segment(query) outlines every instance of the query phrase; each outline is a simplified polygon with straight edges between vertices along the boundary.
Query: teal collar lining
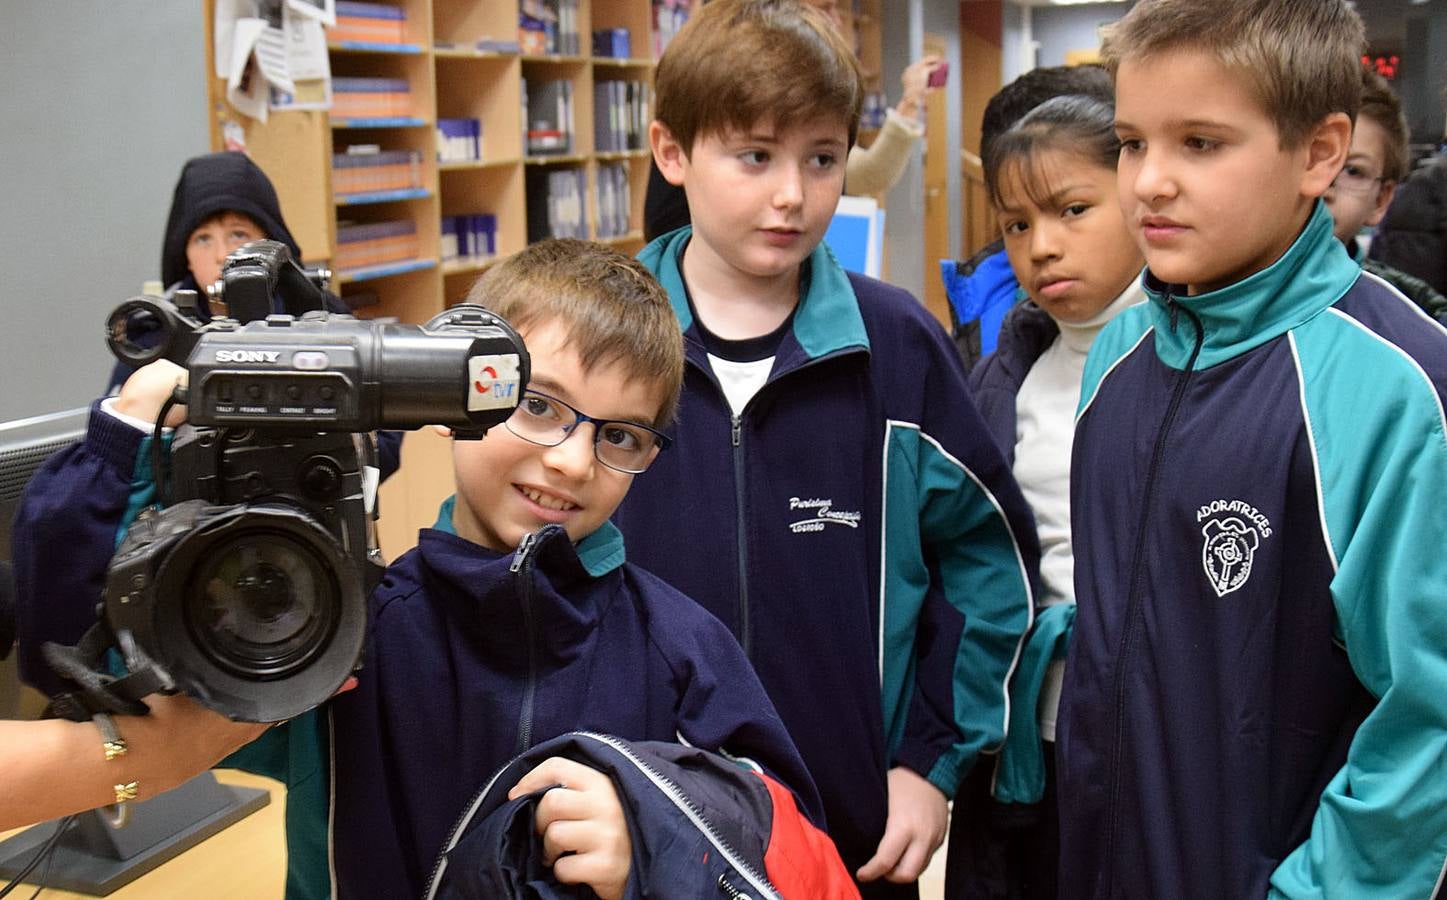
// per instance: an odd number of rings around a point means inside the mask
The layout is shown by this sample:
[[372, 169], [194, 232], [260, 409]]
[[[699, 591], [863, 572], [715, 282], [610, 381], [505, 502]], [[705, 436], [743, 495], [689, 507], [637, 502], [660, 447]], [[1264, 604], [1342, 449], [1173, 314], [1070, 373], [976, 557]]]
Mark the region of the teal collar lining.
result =
[[[811, 271], [807, 290], [795, 313], [793, 335], [811, 360], [850, 348], [869, 349], [869, 341], [853, 289], [847, 275], [827, 246], [821, 241], [809, 256]], [[690, 225], [656, 238], [639, 253], [639, 260], [653, 272], [666, 290], [683, 331], [687, 332], [693, 323], [680, 266], [681, 253], [693, 233]]]
[[[611, 521], [605, 521], [599, 528], [574, 545], [580, 562], [586, 571], [596, 579], [621, 566], [627, 561], [622, 533]], [[433, 526], [434, 530], [457, 536], [453, 520], [456, 498], [453, 494], [442, 502], [437, 519]]]
[[1166, 296], [1200, 317], [1205, 338], [1195, 368], [1206, 369], [1240, 355], [1301, 325], [1340, 299], [1358, 279], [1360, 269], [1333, 234], [1333, 221], [1324, 203], [1318, 200], [1305, 228], [1281, 258], [1265, 269], [1233, 284], [1205, 294], [1187, 296], [1183, 287], [1167, 285], [1145, 272], [1144, 285], [1150, 304], [1150, 315], [1155, 327], [1154, 347], [1161, 361], [1175, 369], [1185, 368], [1196, 338], [1194, 327], [1181, 315], [1173, 330]]

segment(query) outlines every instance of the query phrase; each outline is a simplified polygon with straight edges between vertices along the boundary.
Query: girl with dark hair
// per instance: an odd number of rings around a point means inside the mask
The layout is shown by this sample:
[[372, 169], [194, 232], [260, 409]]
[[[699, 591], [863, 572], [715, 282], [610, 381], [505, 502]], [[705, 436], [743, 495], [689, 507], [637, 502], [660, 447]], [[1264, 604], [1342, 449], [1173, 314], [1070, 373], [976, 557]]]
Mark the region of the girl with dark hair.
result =
[[1058, 843], [1053, 777], [1055, 723], [1074, 608], [1069, 481], [1074, 419], [1086, 355], [1100, 329], [1121, 310], [1145, 299], [1138, 278], [1144, 261], [1126, 226], [1116, 192], [1117, 142], [1112, 105], [1095, 98], [1073, 95], [1053, 98], [1036, 107], [985, 149], [985, 182], [1001, 231], [1010, 266], [1029, 300], [1014, 307], [1002, 324], [998, 347], [970, 373], [975, 400], [1035, 516], [1041, 550], [1041, 575], [1035, 623], [1013, 680], [1009, 738], [995, 771], [978, 772], [957, 798], [947, 869], [947, 897], [1055, 898]]

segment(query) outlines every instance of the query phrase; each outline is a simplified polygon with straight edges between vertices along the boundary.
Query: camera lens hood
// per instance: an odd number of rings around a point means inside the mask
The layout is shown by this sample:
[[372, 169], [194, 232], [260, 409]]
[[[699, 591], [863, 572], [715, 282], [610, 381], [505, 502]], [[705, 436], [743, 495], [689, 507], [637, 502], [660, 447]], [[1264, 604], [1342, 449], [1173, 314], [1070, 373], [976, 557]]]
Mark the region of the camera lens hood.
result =
[[140, 648], [165, 669], [179, 689], [235, 721], [280, 722], [307, 711], [331, 697], [358, 665], [365, 638], [366, 592], [362, 573], [336, 539], [303, 511], [284, 502], [213, 506], [201, 501], [188, 501], [169, 507], [131, 529], [115, 557], [108, 580], [105, 613], [113, 630], [129, 629]]

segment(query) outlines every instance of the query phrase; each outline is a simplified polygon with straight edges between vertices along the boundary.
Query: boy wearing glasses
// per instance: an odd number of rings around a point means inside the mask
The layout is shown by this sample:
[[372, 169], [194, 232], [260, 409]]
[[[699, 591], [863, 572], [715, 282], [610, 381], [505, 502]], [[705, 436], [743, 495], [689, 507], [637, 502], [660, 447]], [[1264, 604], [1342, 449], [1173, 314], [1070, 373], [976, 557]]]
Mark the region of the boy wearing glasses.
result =
[[1386, 213], [1399, 185], [1408, 173], [1408, 130], [1400, 102], [1383, 77], [1363, 66], [1361, 104], [1355, 123], [1347, 161], [1323, 198], [1335, 222], [1334, 233], [1364, 270], [1387, 281], [1431, 315], [1447, 322], [1447, 298], [1425, 281], [1365, 255], [1368, 249], [1357, 238], [1363, 228], [1379, 225]]
[[[357, 687], [263, 737], [231, 760], [288, 782], [289, 898], [328, 896], [328, 857], [339, 897], [420, 897], [449, 832], [469, 798], [504, 764], [536, 743], [578, 729], [630, 739], [677, 742], [754, 761], [793, 791], [800, 807], [818, 823], [820, 804], [812, 780], [742, 650], [722, 624], [664, 582], [626, 563], [622, 535], [608, 520], [634, 479], [664, 450], [682, 379], [682, 339], [665, 293], [640, 264], [606, 248], [576, 240], [537, 243], [491, 269], [470, 294], [513, 324], [529, 346], [533, 376], [512, 419], [480, 440], [453, 444], [457, 491], [413, 549], [391, 564], [371, 598], [369, 642]], [[512, 795], [546, 791], [536, 810], [538, 846], [558, 883], [588, 885], [603, 898], [622, 896], [631, 868], [630, 831], [612, 780], [575, 762], [553, 757], [522, 777]], [[141, 434], [113, 417], [93, 415], [90, 439], [35, 487], [57, 496], [106, 482], [127, 490]], [[814, 851], [800, 856], [802, 867], [849, 884], [831, 844], [819, 834]], [[173, 380], [161, 390], [121, 393], [123, 413], [154, 417]], [[771, 822], [812, 828], [791, 804], [774, 804]], [[90, 603], [96, 598], [44, 597], [38, 583], [23, 603]], [[112, 545], [90, 549], [101, 569]], [[76, 635], [46, 634], [26, 638], [72, 640]], [[56, 531], [64, 523], [29, 523]], [[644, 886], [657, 896], [670, 886]], [[127, 441], [131, 452], [110, 452]]]

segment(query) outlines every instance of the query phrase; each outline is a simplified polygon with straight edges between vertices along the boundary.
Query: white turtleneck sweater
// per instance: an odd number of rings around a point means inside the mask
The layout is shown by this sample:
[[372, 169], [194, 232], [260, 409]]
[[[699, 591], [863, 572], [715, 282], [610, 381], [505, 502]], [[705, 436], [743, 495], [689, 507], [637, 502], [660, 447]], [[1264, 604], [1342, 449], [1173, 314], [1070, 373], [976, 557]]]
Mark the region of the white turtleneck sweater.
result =
[[[1027, 373], [1016, 398], [1017, 425], [1013, 473], [1035, 517], [1041, 549], [1041, 607], [1074, 601], [1073, 556], [1070, 534], [1069, 477], [1075, 418], [1086, 356], [1097, 334], [1119, 311], [1146, 299], [1139, 280], [1134, 280], [1126, 290], [1093, 318], [1083, 323], [1056, 322], [1061, 332]], [[1063, 671], [1063, 660], [1052, 663], [1042, 688], [1038, 710], [1042, 737], [1053, 742]]]

